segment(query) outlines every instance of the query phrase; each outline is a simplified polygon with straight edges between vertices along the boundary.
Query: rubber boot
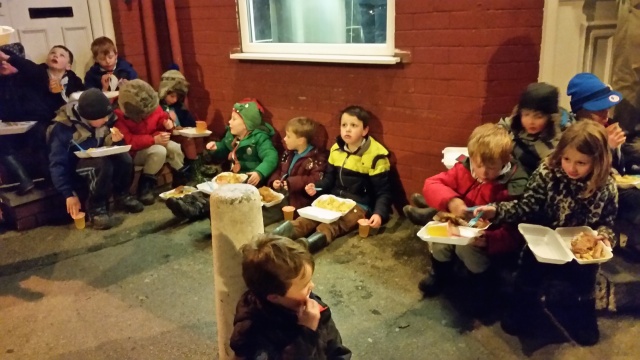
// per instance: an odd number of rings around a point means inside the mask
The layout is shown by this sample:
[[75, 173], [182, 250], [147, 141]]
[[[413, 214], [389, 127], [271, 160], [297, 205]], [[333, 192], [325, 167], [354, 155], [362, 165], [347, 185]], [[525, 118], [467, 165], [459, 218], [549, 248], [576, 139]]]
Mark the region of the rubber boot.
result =
[[145, 205], [152, 205], [155, 201], [155, 197], [152, 190], [156, 187], [157, 181], [154, 175], [142, 174], [139, 181], [138, 188], [138, 198], [141, 203]]
[[432, 266], [429, 274], [419, 282], [418, 287], [423, 294], [424, 297], [433, 297], [439, 295], [451, 281], [453, 277], [453, 261], [442, 262], [431, 257]]
[[129, 194], [122, 194], [120, 195], [116, 195], [114, 201], [116, 209], [120, 210], [124, 210], [125, 212], [132, 213], [138, 213], [144, 211], [144, 205], [133, 196]]
[[423, 195], [419, 193], [413, 193], [410, 197], [410, 203], [414, 206], [420, 208], [427, 208], [429, 207]]
[[403, 212], [405, 215], [413, 224], [422, 226], [427, 224], [430, 220], [431, 221], [437, 212], [437, 210], [432, 208], [421, 208], [409, 205], [403, 206]]
[[290, 221], [286, 221], [279, 225], [271, 232], [272, 234], [293, 239], [295, 234], [294, 233], [294, 227], [292, 222]]
[[315, 253], [327, 246], [328, 242], [325, 234], [321, 232], [316, 232], [306, 238], [301, 238], [295, 241], [305, 244], [310, 253]]
[[93, 229], [100, 230], [106, 230], [112, 228], [113, 224], [112, 220], [105, 207], [102, 207], [87, 211], [90, 216], [93, 227]]
[[550, 304], [546, 306], [549, 311], [555, 319], [575, 342], [582, 346], [591, 346], [596, 344], [599, 340], [600, 335], [597, 320], [595, 309], [595, 299], [592, 297], [588, 298], [579, 298], [559, 304]]
[[173, 170], [173, 174], [172, 187], [175, 188], [179, 186], [183, 186], [187, 184], [190, 180], [192, 171], [191, 172], [192, 167], [188, 165], [184, 165], [181, 169], [177, 170]]
[[34, 184], [31, 178], [26, 171], [20, 162], [16, 159], [14, 155], [8, 155], [0, 157], [3, 164], [7, 169], [16, 179], [19, 183], [17, 190], [17, 195], [23, 195], [29, 192], [34, 188]]

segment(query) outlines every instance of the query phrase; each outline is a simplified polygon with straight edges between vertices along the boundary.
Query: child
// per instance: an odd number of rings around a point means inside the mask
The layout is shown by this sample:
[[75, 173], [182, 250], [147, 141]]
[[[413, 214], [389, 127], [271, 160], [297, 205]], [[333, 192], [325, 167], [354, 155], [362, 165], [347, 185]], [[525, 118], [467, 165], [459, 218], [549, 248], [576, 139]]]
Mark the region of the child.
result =
[[[444, 211], [463, 218], [468, 218], [470, 214], [468, 207], [487, 204], [492, 202], [510, 200], [522, 194], [527, 182], [527, 175], [521, 167], [511, 156], [513, 143], [506, 129], [496, 124], [485, 124], [474, 129], [468, 141], [469, 158], [461, 156], [453, 168], [425, 180], [423, 192], [427, 204], [438, 211]], [[521, 243], [519, 234], [511, 228], [492, 226], [470, 245], [460, 246], [437, 243], [430, 243], [432, 269], [430, 273], [419, 283], [419, 287], [425, 296], [437, 296], [452, 279], [453, 273], [453, 260], [456, 255], [469, 271], [480, 293], [487, 288], [490, 281], [490, 256], [512, 252], [520, 248]]]
[[287, 238], [263, 236], [243, 246], [242, 275], [248, 289], [238, 301], [234, 322], [234, 329], [229, 343], [237, 358], [250, 359], [351, 359], [351, 351], [343, 345], [340, 334], [332, 318], [330, 309], [319, 297], [312, 292], [315, 286], [312, 280], [314, 269], [314, 260], [310, 253], [301, 245]]
[[72, 217], [76, 216], [82, 207], [78, 195], [80, 188], [78, 178], [81, 174], [89, 185], [89, 192], [87, 213], [92, 220], [94, 229], [110, 229], [113, 225], [106, 206], [111, 193], [111, 187], [115, 198], [116, 206], [123, 208], [129, 212], [137, 213], [143, 210], [143, 205], [128, 193], [133, 179], [133, 164], [131, 156], [127, 153], [123, 153], [95, 158], [79, 159], [74, 153], [80, 147], [85, 150], [110, 145], [123, 145], [123, 137], [120, 132], [110, 129], [113, 121], [113, 113], [109, 99], [98, 89], [90, 89], [81, 94], [77, 105], [73, 105], [69, 115], [65, 109], [61, 109], [49, 131], [48, 141], [50, 149], [50, 170], [54, 186], [66, 199], [67, 211]]
[[155, 90], [146, 82], [136, 79], [123, 84], [118, 97], [119, 108], [114, 111], [118, 118], [116, 126], [124, 136], [125, 143], [132, 145], [131, 152], [135, 166], [144, 166], [138, 185], [138, 192], [139, 200], [145, 205], [152, 205], [155, 200], [152, 191], [156, 184], [155, 174], [159, 172], [166, 161], [174, 171], [174, 186], [183, 185], [178, 183], [185, 180], [188, 169], [184, 165], [184, 155], [178, 143], [169, 140], [174, 125], [168, 115], [159, 105], [158, 96]]
[[368, 111], [358, 106], [349, 106], [342, 111], [340, 121], [340, 136], [331, 148], [326, 172], [321, 180], [306, 185], [305, 190], [309, 196], [314, 196], [318, 193], [329, 193], [339, 197], [352, 199], [357, 203], [352, 210], [331, 224], [322, 223], [304, 218], [299, 218], [293, 221], [287, 221], [274, 230], [274, 234], [296, 239], [312, 234], [307, 238], [302, 238], [312, 252], [318, 251], [336, 238], [350, 232], [358, 226], [358, 220], [368, 217], [370, 227], [379, 228], [384, 221], [388, 220], [390, 213], [391, 195], [389, 175], [390, 167], [387, 150], [371, 136], [367, 136], [371, 117]]
[[86, 73], [84, 85], [88, 88], [97, 88], [103, 91], [116, 91], [120, 87], [112, 88], [110, 86], [111, 75], [114, 75], [119, 81], [119, 85], [124, 81], [133, 80], [139, 78], [132, 65], [123, 58], [119, 56], [117, 49], [113, 41], [107, 37], [102, 36], [95, 39], [91, 44], [91, 49], [95, 63]]
[[[563, 134], [556, 148], [531, 176], [522, 199], [479, 207], [474, 213], [483, 212], [485, 218], [492, 219], [494, 224], [524, 222], [555, 228], [559, 227], [588, 226], [597, 231], [600, 237], [607, 246], [614, 240], [612, 228], [617, 211], [617, 192], [614, 180], [609, 174], [611, 166], [611, 156], [607, 143], [607, 135], [601, 124], [588, 120], [583, 120], [569, 127]], [[538, 263], [529, 249], [525, 247], [515, 282], [514, 295], [501, 326], [509, 334], [523, 334], [531, 329], [531, 319], [535, 309], [540, 307], [540, 298], [544, 294], [544, 305], [575, 341], [582, 345], [593, 345], [599, 340], [599, 332], [596, 318], [594, 291], [596, 275], [599, 267], [595, 265], [581, 265], [573, 261], [562, 265]], [[555, 283], [558, 291], [543, 291]]]
[[[161, 105], [164, 111], [168, 113], [176, 128], [191, 127], [196, 127], [196, 121], [187, 108], [184, 102], [189, 89], [189, 84], [181, 73], [177, 70], [170, 70], [162, 74], [158, 92]], [[203, 142], [201, 138], [192, 138], [178, 135], [171, 138], [180, 144], [185, 156], [185, 165], [189, 168], [191, 173], [193, 173], [194, 167], [194, 163], [197, 159], [198, 155], [198, 146], [202, 150], [203, 146]]]
[[281, 209], [283, 205], [290, 205], [296, 208], [302, 208], [310, 205], [313, 199], [304, 189], [306, 184], [320, 180], [326, 167], [327, 159], [327, 154], [325, 150], [313, 146], [312, 144], [316, 131], [317, 123], [311, 119], [306, 117], [295, 117], [288, 121], [285, 130], [284, 144], [287, 150], [282, 157], [279, 168], [271, 175], [268, 184], [277, 191], [282, 191], [288, 194], [287, 200], [283, 200], [280, 206], [263, 209], [263, 216], [266, 225], [282, 220], [283, 216]]
[[[574, 76], [569, 83], [567, 93], [571, 98], [571, 107], [579, 121], [586, 119], [593, 120], [605, 126], [608, 137], [608, 143], [612, 153], [612, 165], [617, 174], [624, 175], [632, 169], [628, 169], [622, 149], [625, 148], [626, 135], [617, 122], [613, 124], [609, 118], [609, 112], [611, 108], [622, 101], [622, 97], [620, 93], [611, 89], [594, 75], [589, 73], [581, 73]], [[632, 188], [619, 189], [619, 218], [626, 220], [636, 225], [640, 225], [640, 189]]]
[[[214, 157], [225, 157], [231, 161], [231, 170], [235, 173], [246, 173], [249, 177], [247, 183], [257, 187], [268, 179], [277, 166], [278, 160], [277, 151], [273, 145], [271, 138], [275, 133], [274, 129], [268, 124], [262, 121], [262, 107], [253, 99], [246, 99], [234, 105], [225, 137], [220, 142], [209, 142], [205, 147], [212, 152]], [[193, 194], [187, 195], [180, 199], [167, 201], [167, 205], [174, 215], [193, 220], [209, 216], [209, 198], [198, 192]]]

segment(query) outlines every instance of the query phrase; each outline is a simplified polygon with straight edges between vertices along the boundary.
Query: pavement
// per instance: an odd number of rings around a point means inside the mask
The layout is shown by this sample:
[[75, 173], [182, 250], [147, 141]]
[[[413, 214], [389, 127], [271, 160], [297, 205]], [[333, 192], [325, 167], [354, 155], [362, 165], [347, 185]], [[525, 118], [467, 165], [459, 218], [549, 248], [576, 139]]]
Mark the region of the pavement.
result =
[[[21, 233], [9, 231], [0, 235], [0, 359], [217, 359], [216, 328], [211, 246], [209, 220], [187, 223], [175, 220], [163, 204], [159, 203], [138, 214], [120, 217], [121, 225], [108, 231], [75, 230], [72, 224], [44, 227]], [[354, 234], [340, 238], [316, 256], [315, 291], [332, 308], [333, 316], [345, 343], [353, 352], [355, 359], [634, 359], [640, 352], [640, 321], [631, 315], [606, 313], [599, 317], [601, 341], [593, 347], [583, 348], [569, 342], [557, 331], [550, 331], [538, 339], [519, 339], [503, 333], [497, 321], [489, 319], [477, 320], [465, 314], [464, 305], [452, 298], [423, 299], [415, 284], [426, 274], [428, 265], [427, 246], [414, 235], [417, 229], [403, 218], [394, 217], [382, 232], [365, 240]]]

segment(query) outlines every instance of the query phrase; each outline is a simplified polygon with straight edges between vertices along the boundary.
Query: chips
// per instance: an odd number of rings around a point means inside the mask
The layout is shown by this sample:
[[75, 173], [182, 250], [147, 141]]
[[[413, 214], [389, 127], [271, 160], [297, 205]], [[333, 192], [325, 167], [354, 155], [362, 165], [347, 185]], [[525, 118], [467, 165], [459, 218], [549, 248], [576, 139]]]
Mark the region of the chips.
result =
[[319, 199], [314, 202], [314, 206], [324, 209], [343, 213], [349, 211], [354, 206], [353, 203], [342, 201], [335, 197], [328, 197], [324, 199]]
[[228, 173], [225, 173], [218, 175], [215, 180], [217, 184], [236, 184], [241, 183], [243, 182], [243, 178], [240, 174]]
[[263, 202], [266, 203], [270, 203], [279, 199], [279, 197], [268, 187], [264, 186], [258, 189]]

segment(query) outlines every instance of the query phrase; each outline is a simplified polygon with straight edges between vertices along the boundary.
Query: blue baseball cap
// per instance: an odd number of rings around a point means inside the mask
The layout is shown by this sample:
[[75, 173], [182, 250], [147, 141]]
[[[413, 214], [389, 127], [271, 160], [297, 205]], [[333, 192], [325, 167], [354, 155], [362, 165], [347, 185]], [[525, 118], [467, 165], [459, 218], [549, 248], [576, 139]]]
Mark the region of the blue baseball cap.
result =
[[582, 109], [590, 111], [599, 111], [611, 108], [622, 100], [622, 94], [611, 89], [611, 87], [602, 82], [598, 77], [590, 73], [579, 73], [572, 78], [569, 82], [567, 90], [567, 95], [571, 97], [570, 104], [574, 113]]

